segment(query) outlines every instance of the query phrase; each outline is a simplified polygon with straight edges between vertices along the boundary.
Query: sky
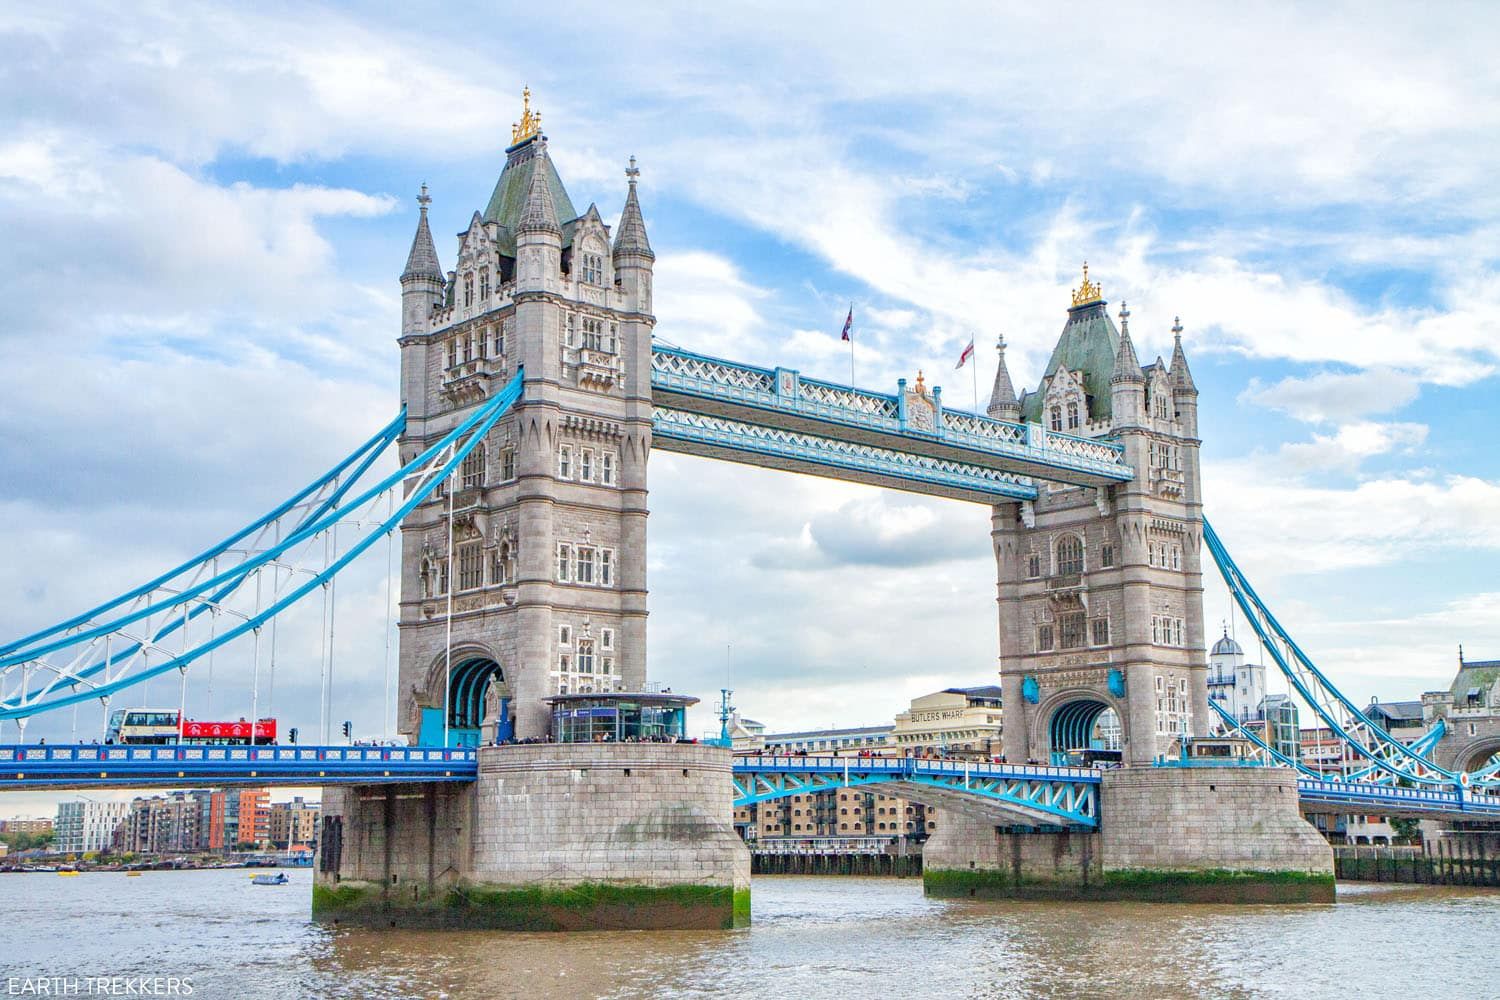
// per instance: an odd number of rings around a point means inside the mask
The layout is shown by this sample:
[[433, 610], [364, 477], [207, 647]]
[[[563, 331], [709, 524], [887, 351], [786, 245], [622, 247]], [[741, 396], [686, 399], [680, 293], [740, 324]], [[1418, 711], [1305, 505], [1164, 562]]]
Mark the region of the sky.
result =
[[[1017, 385], [1036, 387], [1085, 259], [1114, 311], [1126, 300], [1142, 361], [1169, 354], [1176, 316], [1199, 390], [1206, 513], [1257, 589], [1318, 663], [1353, 699], [1400, 699], [1449, 685], [1460, 642], [1471, 658], [1500, 658], [1500, 461], [1488, 430], [1499, 420], [1500, 70], [1491, 55], [1500, 12], [1487, 5], [1107, 5], [1051, 10], [1032, 5], [945, 4], [912, 18], [910, 5], [578, 5], [546, 10], [409, 5], [78, 5], [0, 7], [0, 598], [0, 640], [64, 618], [204, 548], [308, 482], [396, 413], [399, 282], [425, 181], [442, 264], [493, 186], [527, 85], [573, 203], [617, 220], [632, 154], [656, 264], [657, 338], [688, 349], [847, 381], [850, 359], [837, 334], [853, 302], [858, 382], [885, 390], [923, 370], [951, 407], [973, 405], [976, 372], [953, 367], [973, 336], [982, 398], [1002, 334]], [[713, 702], [727, 683], [741, 712], [780, 730], [886, 722], [923, 692], [997, 680], [998, 652], [987, 508], [657, 452], [651, 460], [650, 677]], [[378, 556], [341, 578], [335, 702], [358, 736], [383, 736], [385, 567]], [[287, 727], [317, 728], [317, 610], [290, 619], [271, 708]], [[249, 668], [227, 656], [213, 684], [189, 677], [189, 716], [249, 714]], [[35, 719], [27, 737], [97, 736], [99, 709]], [[1233, 625], [1222, 585], [1208, 579], [1206, 621]], [[0, 814], [47, 804], [13, 794]]]

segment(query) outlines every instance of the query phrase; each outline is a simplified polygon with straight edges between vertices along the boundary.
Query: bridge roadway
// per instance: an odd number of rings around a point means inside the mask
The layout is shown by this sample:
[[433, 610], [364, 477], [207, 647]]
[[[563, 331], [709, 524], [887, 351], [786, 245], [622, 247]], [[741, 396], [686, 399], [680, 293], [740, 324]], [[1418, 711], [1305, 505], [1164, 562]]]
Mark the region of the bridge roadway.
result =
[[[478, 773], [476, 749], [393, 746], [151, 746], [0, 744], [0, 791], [203, 787], [211, 785], [296, 786], [475, 781]], [[1099, 796], [1103, 772], [1093, 769], [882, 757], [739, 756], [734, 761], [735, 806], [847, 787], [864, 787], [1009, 826], [1096, 828], [1100, 821]], [[1500, 795], [1302, 778], [1297, 782], [1304, 811], [1500, 822]]]

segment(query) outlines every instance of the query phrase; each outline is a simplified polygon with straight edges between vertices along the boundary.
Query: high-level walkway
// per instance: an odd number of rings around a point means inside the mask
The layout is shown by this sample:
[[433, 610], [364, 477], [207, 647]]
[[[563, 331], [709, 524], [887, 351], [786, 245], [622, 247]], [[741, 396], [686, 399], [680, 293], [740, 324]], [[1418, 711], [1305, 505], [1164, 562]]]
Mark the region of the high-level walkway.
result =
[[1134, 474], [1119, 443], [1053, 432], [1036, 423], [1014, 423], [943, 407], [940, 390], [925, 394], [907, 390], [904, 379], [892, 395], [809, 378], [792, 369], [758, 367], [657, 345], [652, 354], [653, 447], [755, 465], [982, 503], [1036, 499], [1037, 489], [1030, 477], [1083, 486], [1100, 486], [1129, 481]]

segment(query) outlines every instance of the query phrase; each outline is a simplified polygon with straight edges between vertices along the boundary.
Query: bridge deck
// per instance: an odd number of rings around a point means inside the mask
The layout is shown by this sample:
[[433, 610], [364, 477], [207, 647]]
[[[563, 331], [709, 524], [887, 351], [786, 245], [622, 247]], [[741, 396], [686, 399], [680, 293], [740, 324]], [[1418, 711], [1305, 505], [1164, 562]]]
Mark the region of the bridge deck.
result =
[[[477, 752], [474, 748], [307, 746], [112, 746], [87, 745], [0, 745], [0, 790], [182, 787], [216, 785], [288, 786], [475, 781], [478, 775]], [[933, 804], [1013, 824], [1096, 826], [1102, 820], [1097, 804], [1102, 772], [1095, 769], [903, 758], [737, 756], [733, 768], [736, 806], [847, 787], [866, 787], [883, 794], [930, 799]], [[1360, 782], [1298, 780], [1304, 811], [1500, 821], [1500, 796], [1480, 792], [1396, 787]]]
[[210, 746], [28, 745], [0, 747], [0, 790], [51, 789], [182, 787], [213, 785], [295, 786], [403, 782], [472, 782], [477, 774], [477, 751], [467, 748], [308, 746]]

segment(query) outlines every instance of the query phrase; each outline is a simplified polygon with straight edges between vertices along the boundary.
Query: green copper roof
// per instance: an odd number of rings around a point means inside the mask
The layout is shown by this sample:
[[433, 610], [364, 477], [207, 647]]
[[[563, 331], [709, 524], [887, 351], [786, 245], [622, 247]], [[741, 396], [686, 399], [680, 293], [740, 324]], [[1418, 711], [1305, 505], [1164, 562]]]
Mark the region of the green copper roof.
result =
[[533, 138], [507, 151], [507, 160], [483, 216], [484, 220], [499, 223], [500, 231], [496, 241], [501, 253], [512, 257], [515, 253], [515, 229], [525, 206], [533, 174], [538, 160], [545, 164], [546, 180], [563, 233], [564, 247], [570, 244], [573, 228], [570, 224], [578, 215], [549, 157], [537, 157], [538, 140]]
[[[1110, 376], [1113, 370], [1119, 339], [1118, 331], [1105, 309], [1106, 303], [1099, 301], [1069, 309], [1067, 321], [1044, 371], [1044, 378], [1052, 375], [1060, 364], [1071, 371], [1083, 370], [1085, 388], [1090, 397], [1089, 415], [1092, 420], [1107, 419], [1111, 414]], [[1038, 390], [1027, 394], [1023, 402], [1022, 416], [1025, 421], [1040, 422], [1043, 398], [1040, 386]]]

